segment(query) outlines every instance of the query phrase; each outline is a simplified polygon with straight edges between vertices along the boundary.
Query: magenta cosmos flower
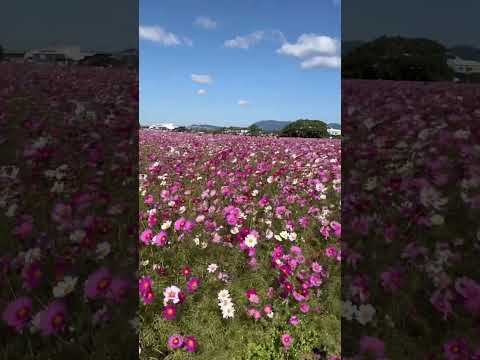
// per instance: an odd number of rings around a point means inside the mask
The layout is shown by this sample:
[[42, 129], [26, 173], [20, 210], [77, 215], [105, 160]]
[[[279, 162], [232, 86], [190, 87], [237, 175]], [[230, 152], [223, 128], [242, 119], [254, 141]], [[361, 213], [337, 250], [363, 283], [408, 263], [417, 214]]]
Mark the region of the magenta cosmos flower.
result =
[[170, 304], [169, 304], [165, 306], [162, 313], [163, 318], [164, 318], [167, 320], [171, 320], [175, 319], [176, 315], [176, 308], [174, 305]]
[[375, 337], [365, 336], [360, 339], [360, 351], [364, 354], [369, 354], [375, 356], [376, 358], [380, 358], [384, 356], [385, 354], [385, 346], [383, 341]]
[[183, 344], [183, 338], [179, 335], [173, 335], [169, 337], [167, 343], [168, 347], [173, 350], [178, 348], [182, 346]]
[[286, 333], [281, 336], [281, 340], [282, 344], [285, 348], [289, 348], [292, 344], [293, 342], [293, 338], [287, 333]]
[[22, 277], [24, 281], [23, 287], [29, 290], [30, 290], [34, 289], [40, 285], [42, 281], [43, 277], [43, 272], [39, 264], [40, 263], [35, 262], [34, 263], [28, 264], [23, 268], [22, 273]]
[[193, 336], [187, 336], [189, 337], [185, 337], [184, 342], [183, 340], [184, 347], [187, 352], [195, 352], [196, 350], [197, 342], [195, 337]]
[[124, 301], [125, 301], [126, 298], [131, 285], [130, 282], [124, 279], [117, 277], [113, 279], [111, 283], [110, 290], [107, 295], [107, 297], [111, 300], [116, 303], [120, 303]]
[[153, 231], [150, 229], [145, 229], [140, 235], [140, 241], [146, 245], [150, 245], [152, 241], [153, 235]]
[[154, 236], [151, 241], [152, 243], [153, 244], [158, 247], [164, 247], [167, 243], [168, 238], [168, 234], [164, 231], [161, 231], [161, 232]]
[[65, 326], [66, 316], [66, 309], [65, 305], [62, 301], [56, 300], [49, 305], [47, 309], [42, 312], [40, 319], [40, 328], [42, 336], [47, 336], [64, 330]]
[[93, 273], [89, 276], [85, 283], [85, 295], [90, 299], [95, 299], [99, 298], [104, 297], [108, 294], [109, 290], [112, 280], [112, 275], [109, 269], [102, 267]]
[[467, 360], [469, 357], [469, 352], [468, 345], [465, 339], [461, 338], [457, 338], [448, 342], [444, 345], [444, 354], [448, 360]]
[[187, 283], [187, 287], [190, 293], [191, 292], [196, 292], [200, 284], [200, 279], [196, 277], [192, 277]]
[[31, 317], [32, 305], [32, 299], [25, 297], [21, 297], [11, 302], [6, 308], [3, 313], [2, 317], [3, 321], [7, 323], [11, 327], [20, 332], [25, 326], [29, 321]]

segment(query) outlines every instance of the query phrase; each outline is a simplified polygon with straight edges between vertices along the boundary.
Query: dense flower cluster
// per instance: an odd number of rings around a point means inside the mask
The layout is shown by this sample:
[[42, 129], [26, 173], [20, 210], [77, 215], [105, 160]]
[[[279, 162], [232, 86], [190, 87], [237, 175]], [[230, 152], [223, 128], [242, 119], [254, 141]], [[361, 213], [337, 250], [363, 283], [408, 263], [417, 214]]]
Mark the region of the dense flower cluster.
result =
[[[135, 334], [127, 323], [135, 314], [137, 291], [130, 291], [134, 285], [136, 251], [131, 246], [132, 236], [135, 232], [136, 198], [128, 195], [127, 188], [135, 184], [137, 155], [131, 151], [135, 146], [138, 99], [135, 90], [138, 84], [136, 74], [123, 69], [68, 68], [46, 65], [1, 63], [0, 68], [0, 151], [2, 158], [0, 169], [0, 235], [2, 242], [0, 261], [1, 332], [10, 346], [2, 353], [5, 358], [24, 358], [35, 349], [35, 354], [43, 358], [69, 357], [63, 351], [67, 349], [95, 357], [108, 346], [115, 358], [123, 350], [108, 343], [98, 346], [98, 338], [122, 338], [126, 350], [134, 348]], [[120, 317], [127, 318], [123, 324], [113, 326], [111, 320]]]
[[[169, 351], [183, 346], [187, 338], [176, 335], [168, 339], [167, 334], [193, 334], [202, 346], [195, 349], [205, 358], [217, 358], [222, 351], [234, 358], [256, 358], [255, 352], [268, 351], [275, 359], [300, 354], [311, 356], [323, 349], [332, 356], [339, 353], [340, 331], [339, 304], [341, 244], [340, 205], [340, 142], [335, 140], [285, 139], [220, 135], [198, 135], [183, 133], [167, 133], [145, 130], [140, 132], [140, 159], [139, 192], [141, 210], [139, 215], [140, 277], [151, 280], [145, 286], [153, 301], [142, 301], [146, 306], [141, 307], [142, 331], [140, 342], [143, 356], [168, 356]], [[329, 337], [319, 336], [326, 326], [329, 330]], [[158, 345], [166, 343], [166, 347], [159, 349]], [[267, 350], [263, 342], [270, 344]]]
[[478, 219], [480, 204], [480, 91], [478, 86], [429, 83], [353, 80], [342, 83], [342, 132], [347, 135], [342, 143], [344, 155], [343, 174], [342, 224], [344, 228], [342, 255], [343, 316], [349, 325], [342, 328], [342, 350], [358, 359], [373, 358], [380, 359], [475, 359], [480, 351], [479, 331], [480, 307], [480, 272], [477, 263], [480, 246]]

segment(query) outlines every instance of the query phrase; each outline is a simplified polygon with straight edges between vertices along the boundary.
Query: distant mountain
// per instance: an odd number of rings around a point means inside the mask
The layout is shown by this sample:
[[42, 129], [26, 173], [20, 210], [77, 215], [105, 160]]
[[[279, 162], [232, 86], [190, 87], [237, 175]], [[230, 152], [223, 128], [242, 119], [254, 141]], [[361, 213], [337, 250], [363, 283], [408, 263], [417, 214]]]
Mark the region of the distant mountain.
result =
[[211, 125], [205, 124], [193, 124], [187, 127], [190, 129], [201, 130], [219, 130], [223, 128], [223, 127]]
[[337, 123], [328, 123], [327, 125], [329, 128], [341, 130], [341, 125]]
[[291, 123], [291, 122], [286, 121], [266, 120], [264, 121], [260, 121], [253, 124], [257, 126], [261, 129], [265, 131], [272, 132], [276, 132], [281, 130], [285, 127]]
[[480, 61], [480, 49], [471, 46], [465, 45], [461, 45], [457, 46], [454, 46], [448, 49], [448, 52], [453, 55], [457, 56], [465, 60], [469, 60]]

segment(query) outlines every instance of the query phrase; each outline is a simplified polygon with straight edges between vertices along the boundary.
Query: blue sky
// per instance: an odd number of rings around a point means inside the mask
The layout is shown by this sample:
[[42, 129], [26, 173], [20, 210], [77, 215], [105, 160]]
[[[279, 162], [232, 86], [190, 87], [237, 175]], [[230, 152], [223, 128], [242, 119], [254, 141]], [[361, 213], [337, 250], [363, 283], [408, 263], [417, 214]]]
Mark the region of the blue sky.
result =
[[340, 19], [341, 5], [335, 0], [140, 0], [140, 120], [142, 124], [163, 123], [173, 123], [178, 125], [201, 124], [247, 126], [258, 120], [274, 120], [291, 121], [300, 118], [320, 119], [326, 122], [340, 122]]

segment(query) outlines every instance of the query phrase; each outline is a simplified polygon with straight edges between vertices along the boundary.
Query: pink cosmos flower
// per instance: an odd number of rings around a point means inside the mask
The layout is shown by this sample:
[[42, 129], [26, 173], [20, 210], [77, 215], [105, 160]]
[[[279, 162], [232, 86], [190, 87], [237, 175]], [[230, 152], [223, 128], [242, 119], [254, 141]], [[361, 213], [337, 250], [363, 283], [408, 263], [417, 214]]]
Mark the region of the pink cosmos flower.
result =
[[448, 360], [469, 360], [469, 353], [470, 353], [466, 339], [461, 338], [451, 340], [444, 345], [444, 354]]
[[328, 246], [330, 247], [327, 247], [325, 251], [325, 255], [328, 257], [336, 257], [337, 253], [337, 249], [333, 246]]
[[286, 333], [281, 336], [281, 340], [283, 347], [287, 349], [291, 346], [293, 342], [293, 338], [287, 333]]
[[184, 347], [187, 352], [194, 352], [196, 351], [197, 343], [196, 338], [193, 336], [187, 336], [186, 338], [185, 336], [183, 343]]
[[261, 314], [257, 309], [251, 308], [247, 310], [248, 317], [249, 316], [255, 319], [255, 320], [259, 320], [261, 318]]
[[191, 292], [196, 292], [200, 284], [200, 279], [196, 277], [192, 277], [187, 283], [187, 287], [190, 293]]
[[289, 324], [294, 325], [292, 326], [296, 326], [300, 323], [300, 319], [297, 316], [293, 315], [294, 316], [291, 316], [289, 320]]
[[30, 264], [26, 264], [22, 271], [22, 277], [24, 281], [23, 287], [29, 290], [34, 289], [40, 285], [43, 279], [43, 272], [38, 262], [34, 262]]
[[165, 231], [161, 231], [161, 232], [154, 236], [152, 239], [151, 243], [158, 247], [163, 247], [167, 244], [168, 236], [166, 232]]
[[126, 299], [131, 286], [130, 282], [124, 279], [119, 277], [114, 277], [116, 278], [113, 278], [111, 283], [109, 292], [107, 294], [107, 298], [111, 300], [116, 303], [121, 303], [125, 301]]
[[365, 354], [369, 354], [375, 356], [375, 358], [383, 358], [385, 355], [385, 347], [384, 342], [377, 338], [375, 337], [365, 336], [360, 339], [360, 351]]
[[109, 269], [102, 267], [90, 275], [87, 279], [85, 283], [85, 294], [87, 298], [92, 299], [96, 299], [101, 297], [105, 297], [108, 294], [112, 280], [112, 275]]
[[167, 341], [167, 346], [173, 350], [182, 347], [183, 343], [183, 338], [179, 335], [173, 335], [169, 337]]
[[310, 311], [310, 305], [309, 307], [308, 303], [301, 303], [299, 308], [301, 312], [306, 314], [307, 313]]
[[146, 245], [150, 245], [152, 241], [153, 236], [153, 232], [151, 229], [147, 229], [143, 231], [140, 236], [140, 240]]
[[263, 309], [264, 313], [268, 315], [269, 314], [272, 312], [272, 306], [270, 304], [266, 304], [268, 305], [265, 305]]
[[2, 318], [5, 323], [19, 332], [24, 328], [31, 319], [32, 305], [32, 299], [25, 297], [20, 297], [13, 301], [8, 304], [2, 315]]
[[480, 314], [480, 284], [469, 278], [464, 277], [458, 279], [455, 283], [455, 288], [458, 293], [464, 298], [464, 305], [467, 311], [476, 316]]
[[169, 304], [165, 306], [162, 312], [162, 316], [167, 320], [173, 320], [176, 316], [176, 308], [174, 305], [170, 304]]
[[63, 331], [65, 329], [66, 319], [66, 308], [64, 302], [59, 300], [56, 300], [51, 303], [41, 314], [39, 326], [43, 336], [47, 336], [53, 334]]

